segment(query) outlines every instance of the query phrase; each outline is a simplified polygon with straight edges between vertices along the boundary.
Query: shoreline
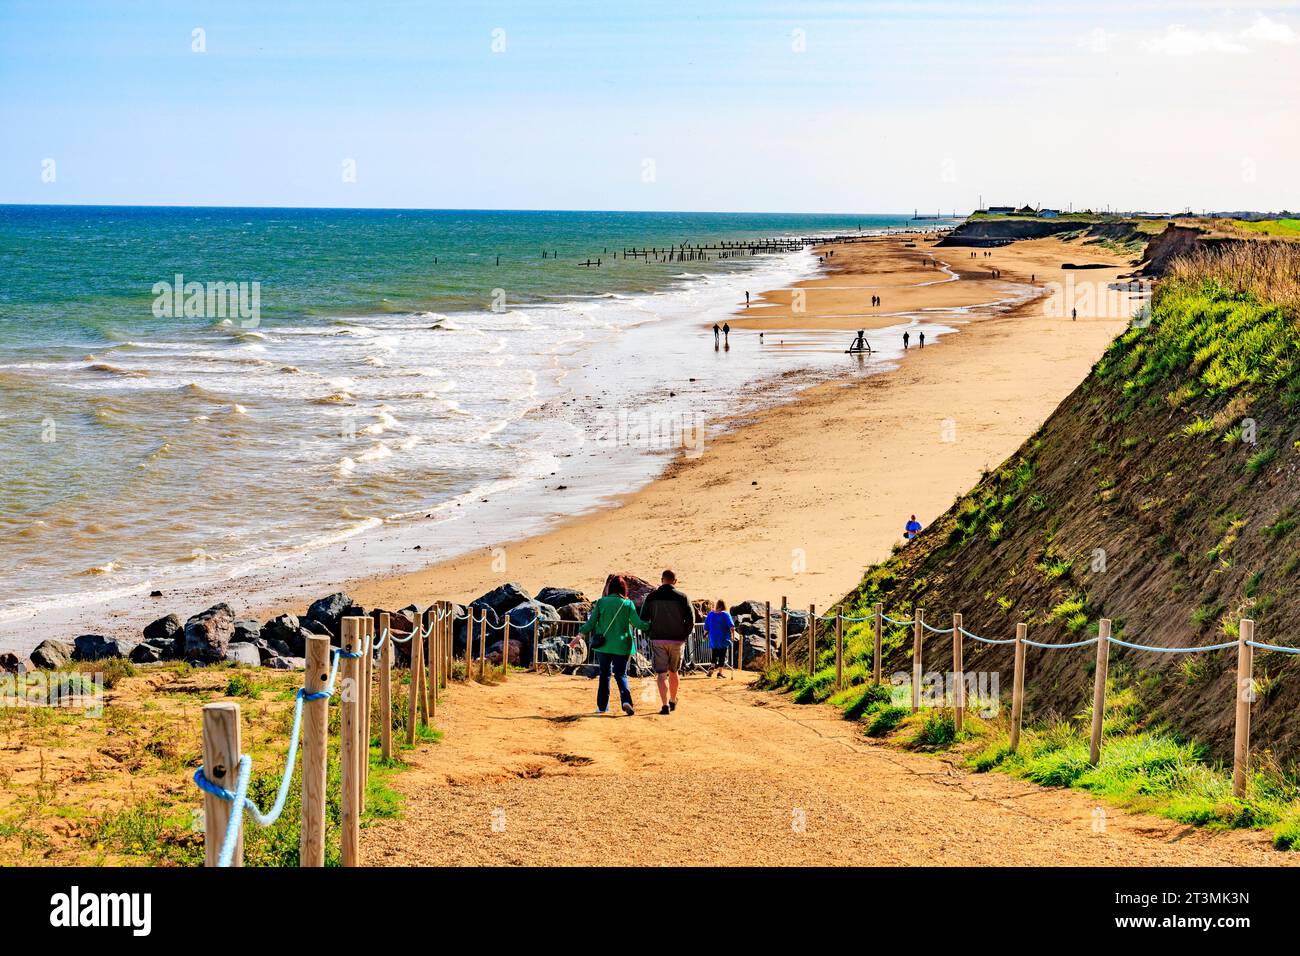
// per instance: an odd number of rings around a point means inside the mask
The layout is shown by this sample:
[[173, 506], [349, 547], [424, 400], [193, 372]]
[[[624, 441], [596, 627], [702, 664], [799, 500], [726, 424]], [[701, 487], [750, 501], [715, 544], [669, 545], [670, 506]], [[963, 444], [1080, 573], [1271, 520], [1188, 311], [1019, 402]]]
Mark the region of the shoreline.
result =
[[[578, 465], [598, 472], [557, 479], [587, 485], [579, 513], [513, 511], [509, 493], [456, 519], [452, 532], [466, 550], [418, 568], [301, 581], [277, 579], [278, 566], [153, 598], [135, 594], [112, 609], [88, 607], [58, 619], [10, 623], [9, 634], [28, 630], [27, 648], [59, 630], [127, 635], [169, 610], [186, 617], [242, 593], [237, 618], [300, 612], [320, 594], [342, 589], [364, 605], [394, 608], [444, 597], [465, 601], [511, 579], [533, 592], [549, 584], [597, 591], [607, 572], [626, 571], [654, 580], [662, 566], [674, 566], [688, 591], [736, 601], [753, 598], [823, 606], [856, 585], [862, 568], [887, 554], [908, 514], [917, 512], [925, 524], [978, 477], [979, 466], [993, 466], [1017, 447], [1085, 373], [1124, 321], [1085, 334], [1087, 361], [1076, 361], [1065, 390], [1056, 376], [1042, 386], [1061, 391], [1049, 404], [1034, 398], [1031, 413], [921, 481], [918, 496], [892, 509], [884, 504], [856, 503], [836, 475], [818, 466], [822, 455], [785, 433], [819, 434], [837, 448], [827, 457], [838, 468], [870, 476], [919, 451], [915, 440], [894, 446], [874, 468], [852, 446], [857, 437], [845, 427], [866, 409], [885, 423], [911, 405], [906, 433], [923, 427], [915, 408], [947, 402], [952, 387], [933, 388], [929, 378], [937, 354], [959, 357], [997, 331], [997, 322], [1033, 310], [1044, 291], [1023, 281], [1012, 261], [1077, 260], [1091, 250], [1050, 240], [1000, 250], [995, 259], [1005, 271], [1002, 280], [988, 280], [969, 267], [963, 247], [934, 250], [928, 240], [895, 234], [840, 246], [814, 276], [786, 287], [763, 291], [731, 315], [733, 350], [714, 353], [721, 362], [748, 362], [766, 352], [817, 352], [811, 359], [846, 363], [843, 370], [789, 369], [766, 375], [754, 364], [747, 409], [709, 419], [702, 456], [677, 454], [666, 466], [662, 455], [621, 448], [586, 456]], [[931, 360], [914, 346], [907, 354], [878, 336], [928, 331]], [[841, 354], [854, 328], [868, 328], [878, 352], [868, 357]], [[365, 536], [339, 544], [355, 569], [375, 560]], [[436, 549], [441, 528], [437, 522], [413, 529], [414, 551]], [[877, 490], [886, 500], [902, 497], [911, 484], [885, 481]], [[698, 328], [706, 350], [708, 324], [698, 316], [678, 328]], [[823, 483], [837, 486], [824, 502], [810, 492]], [[791, 312], [796, 290], [804, 290], [804, 311]], [[1125, 261], [1092, 277], [1104, 280], [1128, 265]], [[971, 372], [964, 358], [953, 371], [958, 379]], [[978, 432], [994, 424], [977, 418], [970, 423]], [[870, 307], [871, 294], [883, 295], [882, 306]]]
[[[790, 289], [770, 290], [755, 299], [767, 312], [741, 309], [731, 325], [742, 333], [790, 327], [786, 338], [815, 337], [859, 327], [924, 329], [931, 321], [956, 324], [960, 333], [935, 339], [929, 353], [915, 347], [885, 374], [841, 378], [808, 387], [792, 401], [728, 420], [700, 457], [677, 456], [660, 477], [596, 510], [508, 544], [497, 542], [414, 573], [353, 581], [347, 592], [363, 605], [395, 608], [445, 597], [464, 602], [508, 580], [533, 593], [547, 585], [598, 592], [606, 573], [629, 572], [653, 581], [663, 567], [673, 566], [686, 593], [698, 597], [779, 601], [785, 595], [793, 606], [826, 605], [857, 585], [864, 568], [888, 555], [912, 512], [926, 525], [1030, 436], [1083, 378], [1129, 316], [1072, 321], [1043, 314], [1049, 289], [1041, 279], [1061, 280], [1061, 263], [1087, 261], [1109, 264], [1090, 272], [1089, 280], [1109, 285], [1130, 267], [1128, 261], [1106, 252], [1056, 240], [1030, 240], [970, 259], [964, 246], [930, 250], [903, 248], [904, 239], [893, 237], [845, 248], [835, 267]], [[917, 286], [904, 280], [935, 269], [919, 264], [921, 254], [932, 251], [962, 278], [939, 285]], [[806, 289], [805, 310], [796, 321], [789, 309], [795, 288]], [[869, 288], [885, 288], [886, 303], [872, 311]], [[888, 303], [901, 297], [910, 315], [901, 317]], [[992, 267], [1002, 271], [999, 280], [983, 276]]]

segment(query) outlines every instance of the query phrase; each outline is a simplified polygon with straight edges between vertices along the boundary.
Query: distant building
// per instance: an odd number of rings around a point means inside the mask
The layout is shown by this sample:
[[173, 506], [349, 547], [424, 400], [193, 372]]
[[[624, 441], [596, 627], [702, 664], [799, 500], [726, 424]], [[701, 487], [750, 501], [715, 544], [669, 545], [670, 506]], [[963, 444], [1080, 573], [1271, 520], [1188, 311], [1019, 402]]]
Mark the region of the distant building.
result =
[[989, 206], [986, 212], [991, 215], [1002, 215], [1013, 214], [1015, 211], [1014, 207], [1010, 206]]
[[1026, 205], [1014, 211], [1017, 215], [1024, 215], [1031, 216], [1036, 215], [1036, 211], [1033, 207]]
[[1056, 218], [1059, 214], [1058, 210], [1046, 209], [1041, 209], [1037, 212], [1039, 216], [1045, 218]]

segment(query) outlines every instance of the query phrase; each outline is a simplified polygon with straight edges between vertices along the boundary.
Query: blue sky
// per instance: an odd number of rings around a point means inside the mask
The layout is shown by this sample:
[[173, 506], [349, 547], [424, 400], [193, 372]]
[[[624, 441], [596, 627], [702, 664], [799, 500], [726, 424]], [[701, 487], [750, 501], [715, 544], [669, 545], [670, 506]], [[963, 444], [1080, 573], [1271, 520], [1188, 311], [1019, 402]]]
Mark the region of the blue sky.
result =
[[1295, 158], [1300, 148], [1300, 5], [1293, 3], [998, 2], [764, 2], [417, 2], [84, 2], [0, 0], [0, 202], [895, 212], [915, 208], [968, 210], [979, 202], [1173, 209], [1300, 207]]

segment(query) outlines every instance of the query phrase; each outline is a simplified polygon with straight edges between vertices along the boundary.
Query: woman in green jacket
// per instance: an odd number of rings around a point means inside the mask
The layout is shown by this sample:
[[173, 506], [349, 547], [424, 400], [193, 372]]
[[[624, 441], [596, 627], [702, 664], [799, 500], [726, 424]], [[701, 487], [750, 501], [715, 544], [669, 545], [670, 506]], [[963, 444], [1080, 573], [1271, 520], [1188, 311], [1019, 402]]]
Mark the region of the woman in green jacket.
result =
[[638, 614], [634, 604], [626, 597], [626, 583], [620, 578], [613, 578], [609, 584], [608, 593], [593, 604], [589, 617], [579, 629], [579, 633], [591, 636], [599, 667], [599, 680], [597, 698], [597, 714], [605, 715], [609, 701], [611, 673], [617, 683], [623, 711], [630, 717], [634, 714], [631, 692], [627, 681], [626, 672], [630, 655], [635, 651], [635, 630], [646, 630], [649, 626]]

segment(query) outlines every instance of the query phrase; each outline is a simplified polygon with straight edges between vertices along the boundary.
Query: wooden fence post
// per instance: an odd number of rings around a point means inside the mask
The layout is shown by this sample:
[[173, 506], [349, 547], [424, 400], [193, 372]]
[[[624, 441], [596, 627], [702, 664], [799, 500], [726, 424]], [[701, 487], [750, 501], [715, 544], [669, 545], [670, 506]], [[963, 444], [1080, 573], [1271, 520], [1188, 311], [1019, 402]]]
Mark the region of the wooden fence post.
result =
[[924, 613], [922, 608], [915, 607], [913, 620], [914, 640], [912, 670], [912, 713], [918, 712], [920, 707], [920, 688], [922, 677], [922, 657], [923, 627]]
[[815, 610], [815, 605], [810, 604], [809, 609], [808, 642], [808, 672], [810, 677], [815, 673], [816, 659], [816, 634], [817, 620]]
[[1023, 709], [1023, 693], [1025, 662], [1024, 658], [1025, 650], [1024, 640], [1027, 634], [1027, 626], [1020, 622], [1016, 627], [1014, 654], [1012, 706], [1009, 750], [1014, 753], [1018, 747]]
[[836, 679], [836, 687], [837, 691], [842, 689], [843, 679], [843, 619], [842, 608], [836, 613], [836, 646], [835, 657]]
[[358, 675], [360, 682], [359, 710], [357, 728], [360, 777], [358, 791], [358, 814], [364, 814], [368, 784], [370, 731], [371, 667], [373, 657], [374, 619], [369, 616], [361, 617], [361, 648], [363, 655], [358, 662]]
[[417, 612], [411, 643], [412, 667], [411, 681], [418, 709], [420, 723], [427, 725], [429, 718], [428, 698], [425, 675], [424, 644], [423, 630], [427, 612]]
[[772, 639], [770, 623], [770, 617], [771, 603], [770, 600], [765, 603], [765, 617], [764, 622], [765, 644], [765, 658], [764, 665], [765, 669], [772, 665]]
[[442, 638], [441, 650], [443, 663], [442, 672], [442, 685], [444, 689], [448, 687], [453, 671], [452, 637], [454, 624], [453, 612], [451, 606], [451, 602], [444, 600], [439, 603], [443, 613], [441, 634]]
[[781, 650], [780, 659], [783, 671], [786, 665], [788, 642], [788, 634], [787, 597], [782, 595], [781, 604]]
[[[233, 791], [236, 786], [241, 749], [239, 704], [232, 702], [218, 702], [204, 705], [202, 713], [204, 773], [208, 780], [217, 786]], [[232, 813], [243, 813], [243, 808], [204, 791], [204, 820], [205, 866], [213, 867], [217, 865], [228, 822]], [[241, 826], [232, 857], [232, 867], [243, 867], [243, 831]]]
[[476, 616], [473, 607], [467, 607], [465, 619], [466, 625], [466, 645], [464, 653], [464, 666], [465, 670], [464, 677], [465, 682], [469, 682], [471, 678], [473, 656], [473, 644]]
[[380, 708], [380, 732], [381, 754], [386, 763], [392, 756], [391, 711], [391, 674], [392, 652], [391, 620], [388, 612], [381, 612], [379, 620], [379, 629], [384, 638], [380, 653], [379, 674]]
[[1254, 639], [1254, 621], [1249, 619], [1242, 619], [1239, 623], [1238, 653], [1236, 683], [1233, 785], [1233, 795], [1241, 799], [1246, 796], [1249, 774], [1251, 705], [1255, 696], [1253, 677], [1253, 648], [1246, 642]]
[[883, 664], [882, 660], [883, 648], [883, 604], [878, 602], [874, 606], [874, 613], [875, 617], [874, 628], [873, 673], [874, 683], [878, 686], [882, 684], [882, 674]]
[[964, 722], [965, 700], [965, 689], [963, 651], [963, 637], [962, 633], [963, 617], [961, 613], [953, 613], [953, 669], [954, 691], [953, 703], [954, 709], [954, 728], [957, 733], [961, 732]]
[[478, 672], [480, 680], [486, 679], [486, 648], [490, 634], [487, 615], [488, 611], [486, 607], [482, 609], [480, 626], [479, 661]]
[[422, 613], [417, 609], [414, 613], [414, 624], [408, 647], [410, 663], [407, 698], [407, 712], [406, 741], [409, 747], [415, 744], [418, 714], [423, 702], [423, 696], [420, 687], [420, 675], [422, 668], [420, 660], [420, 643], [418, 636], [421, 627]]
[[442, 668], [437, 665], [442, 656], [442, 649], [438, 647], [438, 602], [434, 600], [433, 605], [429, 607], [429, 720], [438, 716], [438, 675]]
[[504, 681], [508, 678], [509, 656], [509, 645], [511, 629], [511, 622], [508, 613], [504, 617], [502, 631], [502, 680]]
[[1105, 687], [1107, 678], [1111, 623], [1110, 619], [1102, 619], [1099, 623], [1099, 627], [1094, 678], [1094, 690], [1089, 762], [1094, 767], [1099, 763], [1102, 738], [1105, 704]]
[[[358, 727], [360, 715], [359, 658], [345, 657], [341, 663], [341, 728], [340, 755], [342, 774], [341, 815], [341, 842], [342, 866], [358, 866], [359, 834], [359, 807], [361, 766]], [[350, 616], [342, 619], [341, 650], [348, 653], [356, 653], [363, 648], [361, 618]]]
[[535, 614], [532, 631], [532, 670], [537, 673], [539, 669], [538, 655], [539, 651], [540, 616]]
[[[299, 867], [323, 867], [325, 851], [325, 822], [328, 740], [329, 698], [304, 701], [302, 732], [303, 736], [300, 853]], [[327, 687], [330, 668], [330, 638], [313, 635], [306, 638], [304, 688], [308, 694], [324, 691]]]

